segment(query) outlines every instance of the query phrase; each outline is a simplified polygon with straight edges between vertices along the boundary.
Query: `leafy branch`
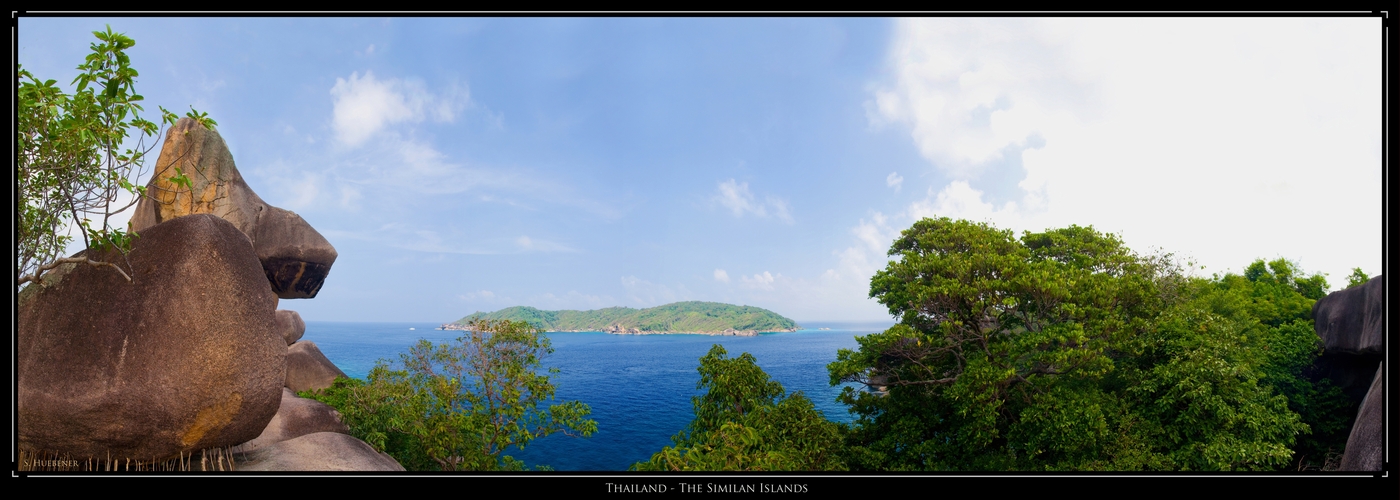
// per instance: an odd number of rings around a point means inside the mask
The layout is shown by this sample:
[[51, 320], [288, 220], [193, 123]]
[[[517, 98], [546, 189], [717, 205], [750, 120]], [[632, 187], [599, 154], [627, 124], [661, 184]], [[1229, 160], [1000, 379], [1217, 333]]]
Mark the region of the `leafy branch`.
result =
[[[136, 72], [126, 51], [136, 45], [133, 39], [107, 28], [93, 33], [98, 41], [90, 45], [91, 52], [77, 68], [80, 72], [72, 81], [76, 91], [70, 95], [56, 86], [56, 80], [40, 80], [17, 64], [17, 134], [16, 145], [17, 214], [16, 289], [31, 283], [42, 283], [42, 276], [67, 262], [114, 268], [130, 282], [131, 276], [116, 265], [96, 258], [95, 253], [114, 249], [125, 259], [137, 234], [111, 226], [111, 218], [134, 206], [147, 192], [140, 179], [146, 175], [146, 159], [157, 143], [146, 139], [159, 137], [167, 124], [173, 126], [179, 117], [161, 107], [161, 125], [141, 117], [143, 96], [135, 93]], [[74, 238], [69, 228], [76, 229], [88, 256], [60, 258]], [[217, 124], [214, 120], [192, 108], [186, 115], [209, 128]]]

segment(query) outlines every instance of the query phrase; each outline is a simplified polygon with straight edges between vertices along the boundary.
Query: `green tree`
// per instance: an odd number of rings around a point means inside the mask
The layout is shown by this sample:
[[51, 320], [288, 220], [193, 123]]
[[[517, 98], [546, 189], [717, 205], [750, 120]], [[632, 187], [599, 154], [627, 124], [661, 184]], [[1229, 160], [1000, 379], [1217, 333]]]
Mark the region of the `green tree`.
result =
[[403, 355], [397, 370], [381, 360], [364, 380], [340, 379], [328, 390], [303, 393], [337, 408], [355, 436], [391, 455], [409, 470], [524, 470], [524, 463], [506, 454], [510, 447], [523, 448], [536, 439], [556, 433], [586, 438], [597, 430], [596, 422], [587, 418], [591, 409], [577, 400], [548, 405], [556, 392], [549, 375], [539, 373], [542, 358], [553, 352], [547, 337], [526, 322], [482, 321], [471, 324], [469, 330], [454, 343], [434, 345], [424, 339]]
[[1356, 267], [1348, 277], [1348, 283], [1347, 288], [1349, 288], [1366, 283], [1369, 279], [1369, 277], [1360, 267]]
[[1328, 457], [1338, 457], [1343, 450], [1357, 406], [1327, 379], [1313, 372], [1314, 363], [1323, 348], [1315, 332], [1312, 311], [1313, 304], [1327, 293], [1328, 284], [1322, 274], [1305, 275], [1295, 263], [1282, 259], [1268, 262], [1257, 260], [1246, 267], [1242, 276], [1232, 273], [1215, 277], [1209, 286], [1201, 287], [1199, 295], [1203, 306], [1221, 317], [1230, 318], [1238, 323], [1250, 348], [1260, 353], [1262, 358], [1260, 383], [1288, 398], [1288, 406], [1309, 427], [1309, 431], [1299, 436], [1294, 448], [1293, 469], [1320, 469], [1328, 466]]
[[[73, 237], [63, 229], [70, 224], [81, 228], [80, 235], [87, 250], [116, 249], [124, 255], [130, 248], [133, 234], [110, 225], [111, 217], [133, 206], [144, 192], [141, 181], [145, 159], [155, 144], [146, 145], [145, 139], [161, 135], [158, 125], [139, 116], [143, 97], [133, 91], [137, 73], [125, 51], [136, 44], [130, 37], [112, 31], [109, 25], [106, 30], [93, 32], [97, 39], [74, 81], [77, 91], [70, 96], [57, 87], [55, 80], [40, 80], [17, 64], [16, 129], [16, 285], [18, 289], [32, 282], [40, 282], [44, 274], [66, 263], [110, 267], [131, 281], [126, 271], [114, 263], [90, 259], [85, 256], [61, 257]], [[189, 115], [208, 127], [216, 124], [205, 115], [192, 109]], [[178, 117], [161, 107], [163, 124], [173, 124]], [[120, 192], [133, 195], [128, 203], [118, 202]], [[131, 140], [135, 140], [134, 147], [122, 149]]]
[[1276, 468], [1287, 463], [1295, 436], [1307, 428], [1287, 406], [1287, 399], [1260, 385], [1265, 360], [1246, 339], [1243, 323], [1214, 313], [1198, 296], [1209, 281], [1185, 277], [1170, 255], [1141, 256], [1128, 249], [1116, 236], [1077, 226], [1015, 236], [990, 225], [946, 219], [921, 219], [895, 241], [889, 253], [897, 258], [872, 278], [871, 292], [900, 322], [887, 331], [858, 338], [859, 350], [841, 350], [829, 368], [832, 384], [859, 381], [875, 391], [844, 390], [842, 397], [858, 418], [847, 438], [852, 468], [875, 470], [1213, 470]]
[[845, 470], [841, 457], [841, 438], [838, 426], [824, 418], [800, 391], [786, 396], [782, 384], [773, 380], [759, 367], [751, 354], [745, 353], [736, 358], [728, 358], [724, 348], [716, 343], [702, 360], [698, 370], [702, 376], [696, 387], [707, 392], [692, 398], [695, 417], [685, 430], [673, 437], [674, 446], [665, 447], [648, 461], [634, 464], [631, 470], [650, 471], [742, 471]]

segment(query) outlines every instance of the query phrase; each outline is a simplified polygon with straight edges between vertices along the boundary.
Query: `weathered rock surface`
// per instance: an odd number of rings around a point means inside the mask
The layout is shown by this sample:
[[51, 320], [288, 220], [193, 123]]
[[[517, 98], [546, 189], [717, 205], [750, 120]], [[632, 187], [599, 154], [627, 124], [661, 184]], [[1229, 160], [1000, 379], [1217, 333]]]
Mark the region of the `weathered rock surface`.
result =
[[1316, 332], [1323, 341], [1325, 352], [1329, 354], [1371, 355], [1381, 356], [1383, 350], [1384, 328], [1384, 276], [1377, 276], [1362, 285], [1331, 293], [1314, 304], [1313, 311]]
[[1383, 462], [1384, 434], [1384, 388], [1383, 365], [1377, 369], [1371, 386], [1361, 405], [1355, 422], [1351, 430], [1339, 468], [1345, 471], [1381, 471]]
[[1369, 390], [1373, 376], [1382, 359], [1384, 328], [1384, 276], [1377, 276], [1362, 285], [1334, 292], [1316, 302], [1313, 309], [1315, 329], [1325, 348], [1315, 364], [1317, 376], [1328, 378], [1346, 394], [1355, 404], [1359, 404]]
[[280, 407], [267, 426], [258, 437], [237, 447], [236, 452], [249, 452], [275, 443], [318, 432], [333, 432], [349, 434], [350, 430], [341, 420], [338, 412], [330, 406], [315, 400], [298, 397], [291, 390], [283, 388]]
[[280, 298], [315, 298], [337, 256], [333, 247], [317, 232], [297, 214], [277, 207], [267, 206], [253, 231], [249, 233], [270, 282]]
[[[251, 240], [268, 280], [280, 298], [312, 298], [316, 296], [337, 255], [331, 244], [297, 214], [266, 204], [243, 180], [225, 143], [217, 131], [206, 129], [190, 118], [183, 118], [169, 130], [151, 180], [147, 186], [147, 195], [139, 201], [131, 221], [132, 228], [138, 231], [185, 215], [207, 213], [229, 221]], [[177, 167], [190, 181], [189, 189], [168, 180], [177, 174]]]
[[279, 330], [285, 342], [289, 346], [299, 340], [304, 334], [306, 327], [305, 323], [296, 311], [288, 310], [276, 310], [276, 318]]
[[346, 377], [346, 374], [333, 364], [319, 349], [312, 341], [299, 341], [286, 348], [286, 375], [285, 386], [295, 392], [306, 390], [322, 389], [330, 387], [336, 377]]
[[261, 433], [280, 405], [287, 349], [275, 320], [276, 301], [249, 240], [232, 223], [212, 215], [193, 215], [143, 229], [126, 260], [113, 252], [93, 255], [92, 259], [128, 264], [134, 282], [128, 282], [112, 269], [78, 264], [55, 276], [42, 288], [28, 287], [18, 310], [17, 341], [18, 436], [21, 447], [87, 457], [117, 456], [138, 459], [162, 459], [206, 448], [228, 446], [248, 441]]
[[390, 456], [375, 451], [370, 445], [349, 435], [337, 432], [318, 432], [271, 444], [239, 455], [235, 464], [238, 471], [405, 471], [403, 467]]

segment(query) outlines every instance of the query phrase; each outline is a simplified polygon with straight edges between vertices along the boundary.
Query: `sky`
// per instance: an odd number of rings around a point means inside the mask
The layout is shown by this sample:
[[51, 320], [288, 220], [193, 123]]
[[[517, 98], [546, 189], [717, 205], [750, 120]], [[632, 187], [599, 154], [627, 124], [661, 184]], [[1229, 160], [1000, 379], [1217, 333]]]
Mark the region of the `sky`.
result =
[[317, 298], [280, 301], [310, 321], [454, 321], [471, 313], [521, 305], [547, 309], [642, 308], [688, 299], [763, 307], [798, 321], [889, 321], [889, 311], [869, 296], [869, 278], [887, 264], [890, 242], [921, 217], [963, 218], [1021, 232], [1078, 225], [1117, 234], [1138, 253], [1169, 252], [1196, 263], [1198, 276], [1240, 271], [1254, 259], [1290, 258], [1307, 272], [1324, 272], [1335, 291], [1356, 266], [1373, 276], [1383, 272], [1382, 26], [1380, 17], [1214, 18], [81, 18], [20, 17], [16, 28], [18, 63], [39, 78], [68, 83], [105, 25], [136, 40], [129, 53], [150, 118], [157, 105], [182, 113], [192, 106], [214, 118], [247, 184], [266, 202], [299, 213], [335, 246], [339, 255]]

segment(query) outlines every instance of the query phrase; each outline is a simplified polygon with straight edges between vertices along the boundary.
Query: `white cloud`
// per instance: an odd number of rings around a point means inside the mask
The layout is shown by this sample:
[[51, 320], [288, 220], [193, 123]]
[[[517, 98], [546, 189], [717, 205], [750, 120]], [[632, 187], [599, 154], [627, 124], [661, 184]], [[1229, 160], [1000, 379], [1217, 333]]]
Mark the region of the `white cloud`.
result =
[[742, 216], [747, 211], [762, 215], [763, 207], [753, 205], [753, 195], [749, 192], [748, 183], [736, 184], [734, 178], [719, 184], [719, 194], [718, 199], [722, 205], [731, 210], [736, 217]]
[[923, 157], [956, 176], [972, 176], [979, 165], [1000, 158], [1004, 146], [1021, 142], [1046, 124], [1042, 118], [1070, 109], [1093, 108], [1091, 74], [1062, 53], [1063, 37], [1033, 20], [1005, 19], [928, 18], [899, 20], [890, 52], [895, 63], [893, 84], [876, 91], [872, 105], [868, 106], [873, 124], [902, 123], [910, 126], [911, 134]]
[[356, 71], [346, 80], [338, 77], [330, 92], [334, 100], [332, 125], [340, 142], [350, 146], [358, 146], [389, 125], [405, 122], [421, 122], [427, 117], [439, 122], [452, 122], [458, 112], [471, 104], [469, 93], [460, 86], [453, 86], [445, 96], [438, 96], [428, 91], [420, 81], [394, 79], [382, 80], [376, 79], [372, 71], [367, 71], [362, 78]]
[[[989, 221], [1004, 229], [1034, 230], [1078, 224], [1122, 234], [1130, 247], [1141, 251], [1156, 247], [1195, 257], [1212, 271], [1237, 270], [1256, 258], [1286, 257], [1298, 260], [1306, 270], [1329, 272], [1334, 288], [1352, 267], [1381, 268], [1381, 138], [1375, 110], [1380, 107], [1380, 39], [1375, 20], [1365, 18], [1151, 19], [943, 19], [900, 20], [891, 49], [891, 80], [878, 86], [868, 107], [872, 126], [906, 126], [921, 154], [949, 180], [906, 208], [901, 224], [920, 216], [947, 216]], [[1003, 176], [977, 177], [999, 162], [1019, 166]], [[1319, 238], [1305, 228], [1326, 227], [1337, 238]]]
[[746, 212], [761, 218], [774, 217], [790, 224], [793, 220], [785, 200], [772, 196], [766, 196], [764, 202], [757, 202], [747, 183], [739, 183], [734, 179], [730, 179], [718, 184], [718, 194], [713, 198], [732, 212], [735, 217], [742, 217]]
[[727, 272], [722, 269], [715, 269], [713, 275], [715, 280], [720, 282], [729, 283], [730, 279]]
[[886, 179], [887, 186], [894, 188], [897, 193], [900, 189], [904, 178], [896, 172], [891, 172]]
[[781, 278], [781, 274], [775, 276], [766, 271], [761, 274], [756, 274], [751, 277], [747, 276], [741, 276], [741, 283], [743, 287], [771, 291], [774, 289], [774, 283], [777, 278]]
[[956, 219], [965, 219], [978, 222], [995, 221], [999, 228], [1016, 230], [1027, 229], [1044, 229], [1027, 227], [1025, 217], [1014, 200], [1007, 202], [1000, 209], [983, 200], [983, 192], [973, 188], [966, 181], [953, 181], [936, 193], [930, 188], [926, 198], [911, 203], [904, 214], [909, 225], [920, 219], [946, 217]]

